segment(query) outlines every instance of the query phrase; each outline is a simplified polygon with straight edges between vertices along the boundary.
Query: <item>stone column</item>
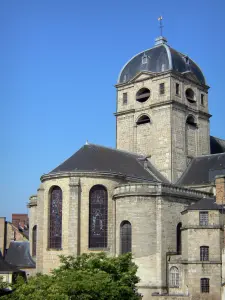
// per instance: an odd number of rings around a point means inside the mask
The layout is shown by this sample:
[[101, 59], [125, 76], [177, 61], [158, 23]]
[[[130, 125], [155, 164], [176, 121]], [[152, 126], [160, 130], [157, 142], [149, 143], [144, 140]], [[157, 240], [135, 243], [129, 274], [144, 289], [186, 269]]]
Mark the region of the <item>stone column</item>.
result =
[[74, 255], [76, 256], [80, 254], [80, 182], [79, 178], [71, 177], [70, 178], [70, 184], [69, 182], [70, 190], [69, 205], [68, 226], [68, 254], [70, 255]]
[[[36, 271], [38, 272], [42, 272], [43, 270], [43, 266], [44, 238], [44, 188], [42, 183], [37, 191], [37, 199], [38, 203], [37, 210], [37, 241], [36, 260]], [[46, 227], [45, 230], [46, 232]]]
[[220, 175], [222, 176], [216, 176], [216, 182], [215, 180], [216, 188], [216, 203], [220, 205], [225, 205], [225, 175]]

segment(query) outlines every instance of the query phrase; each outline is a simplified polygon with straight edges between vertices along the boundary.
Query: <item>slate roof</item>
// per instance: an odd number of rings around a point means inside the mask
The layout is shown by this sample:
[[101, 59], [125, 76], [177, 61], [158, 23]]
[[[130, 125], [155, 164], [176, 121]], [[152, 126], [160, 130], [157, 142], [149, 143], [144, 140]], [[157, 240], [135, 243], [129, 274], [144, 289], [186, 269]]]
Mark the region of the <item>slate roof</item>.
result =
[[181, 185], [189, 186], [196, 185], [207, 184], [211, 183], [215, 181], [215, 176], [217, 175], [221, 175], [225, 174], [225, 153], [220, 153], [222, 154], [215, 154], [202, 156], [194, 158], [192, 160], [187, 168], [181, 177], [176, 184]]
[[[206, 84], [204, 76], [201, 70], [196, 63], [184, 54], [177, 51], [166, 44], [166, 39], [162, 37], [158, 38], [159, 43], [152, 48], [144, 51], [136, 55], [127, 62], [121, 71], [118, 79], [118, 83], [124, 83], [129, 81], [139, 73], [139, 72], [144, 71], [156, 73], [165, 71], [172, 70], [182, 73], [188, 72], [192, 73], [201, 84]], [[143, 56], [146, 56], [147, 63], [143, 64], [142, 60]], [[188, 59], [186, 62], [186, 57]]]
[[145, 157], [141, 155], [136, 154], [120, 150], [114, 149], [92, 144], [89, 144], [82, 147], [74, 154], [68, 159], [56, 168], [49, 173], [50, 174], [68, 172], [102, 172], [110, 174], [124, 175], [125, 176], [133, 179], [137, 179], [147, 181], [151, 181], [168, 182], [158, 170], [148, 161], [144, 168], [144, 163]]
[[3, 259], [4, 258], [0, 256], [0, 274], [3, 273], [8, 273], [19, 272], [19, 269], [15, 266], [10, 264], [6, 261]]
[[222, 206], [217, 204], [215, 198], [203, 198], [197, 202], [196, 203], [189, 206], [182, 212], [184, 212], [192, 210], [221, 210], [223, 209]]
[[6, 255], [5, 260], [10, 264], [18, 267], [19, 268], [35, 268], [35, 263], [32, 258], [30, 254], [29, 246], [29, 242], [25, 241], [15, 241], [11, 242]]
[[221, 153], [225, 152], [225, 140], [221, 139], [216, 137], [210, 136], [210, 144], [211, 154], [214, 154]]

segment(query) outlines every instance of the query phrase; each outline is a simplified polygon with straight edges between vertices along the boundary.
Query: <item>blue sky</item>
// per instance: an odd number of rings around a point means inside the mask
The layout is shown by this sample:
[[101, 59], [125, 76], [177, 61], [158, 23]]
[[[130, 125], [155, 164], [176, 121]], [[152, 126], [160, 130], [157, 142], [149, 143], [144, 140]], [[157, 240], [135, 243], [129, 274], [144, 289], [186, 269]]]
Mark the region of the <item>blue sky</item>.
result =
[[137, 53], [153, 46], [155, 38], [159, 35], [157, 16], [164, 15], [164, 34], [168, 40], [169, 45], [191, 57], [202, 68], [210, 88], [209, 95], [211, 119], [211, 134], [225, 139], [225, 99], [224, 95], [225, 79], [225, 41], [224, 37], [225, 21], [225, 0], [171, 1], [166, 0], [156, 1], [98, 0], [94, 1], [58, 0], [1, 0], [0, 5], [0, 35], [1, 39], [0, 56], [0, 99], [1, 103], [0, 138], [1, 176], [0, 180], [1, 196], [1, 209], [0, 216], [6, 216], [9, 221], [13, 212], [22, 213], [27, 212], [26, 204], [31, 194], [35, 194], [40, 182], [39, 178], [44, 173], [48, 173], [82, 146], [88, 138], [89, 142], [115, 147], [115, 119], [114, 114], [116, 106], [116, 94], [114, 86], [121, 68], [127, 60]]

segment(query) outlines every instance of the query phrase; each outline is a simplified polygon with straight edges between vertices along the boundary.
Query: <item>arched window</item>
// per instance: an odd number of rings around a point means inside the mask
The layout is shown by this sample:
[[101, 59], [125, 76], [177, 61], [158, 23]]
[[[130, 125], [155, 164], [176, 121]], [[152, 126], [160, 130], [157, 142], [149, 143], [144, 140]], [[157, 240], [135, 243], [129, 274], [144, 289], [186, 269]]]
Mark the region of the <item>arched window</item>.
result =
[[49, 241], [49, 248], [56, 249], [61, 249], [62, 247], [62, 191], [59, 187], [55, 186], [51, 191], [50, 196], [50, 212]]
[[191, 115], [189, 115], [186, 120], [186, 124], [196, 127], [197, 125], [193, 116]]
[[137, 120], [136, 124], [139, 125], [143, 124], [150, 123], [150, 119], [147, 115], [143, 115]]
[[132, 236], [132, 232], [131, 223], [128, 221], [123, 221], [120, 226], [120, 231], [121, 249], [121, 254], [124, 254], [132, 251], [132, 244], [131, 240]]
[[36, 250], [37, 236], [37, 226], [36, 224], [33, 228], [32, 233], [32, 256], [36, 256]]
[[179, 271], [177, 267], [171, 267], [170, 272], [170, 287], [174, 287], [178, 288], [179, 286]]
[[176, 230], [177, 244], [177, 254], [181, 254], [182, 252], [182, 244], [181, 235], [181, 231], [182, 223], [180, 223], [182, 222], [178, 223]]
[[89, 196], [89, 248], [106, 248], [107, 246], [108, 219], [108, 202], [107, 191], [105, 187], [100, 185], [94, 185], [90, 191]]

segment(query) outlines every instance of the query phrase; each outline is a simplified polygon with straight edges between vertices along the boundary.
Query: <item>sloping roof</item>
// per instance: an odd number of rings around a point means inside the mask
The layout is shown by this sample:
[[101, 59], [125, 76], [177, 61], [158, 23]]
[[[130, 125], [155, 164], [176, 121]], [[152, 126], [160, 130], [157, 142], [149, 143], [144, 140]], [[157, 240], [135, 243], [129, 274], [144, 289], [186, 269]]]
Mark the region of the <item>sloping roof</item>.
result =
[[187, 207], [184, 211], [197, 210], [222, 210], [222, 206], [217, 204], [215, 198], [202, 198], [202, 199], [195, 203]]
[[35, 268], [35, 263], [32, 258], [30, 254], [29, 247], [29, 242], [25, 241], [14, 241], [12, 242], [11, 242], [6, 255], [5, 259], [7, 262], [20, 268]]
[[[185, 55], [167, 45], [166, 39], [160, 36], [156, 41], [156, 45], [152, 48], [146, 50], [139, 53], [129, 60], [122, 69], [119, 75], [118, 83], [125, 83], [129, 81], [133, 78], [140, 72], [145, 71], [155, 73], [171, 70], [185, 74], [187, 71], [194, 75], [198, 82], [202, 84], [206, 84], [204, 76], [201, 70], [195, 62]], [[145, 57], [145, 63], [143, 63], [143, 57]]]
[[0, 256], [0, 273], [8, 273], [19, 272], [19, 269], [15, 266], [10, 264], [6, 261], [3, 259], [4, 258]]
[[[102, 172], [110, 174], [114, 174], [123, 175], [127, 177], [132, 178], [139, 179], [147, 181], [154, 181], [167, 182], [167, 181], [160, 172], [158, 172], [154, 166], [150, 162], [146, 160], [144, 156], [120, 150], [114, 149], [92, 144], [88, 144], [79, 149], [79, 150], [68, 159], [48, 174], [70, 172]], [[148, 163], [144, 163], [145, 160]]]
[[221, 175], [225, 174], [225, 153], [220, 153], [222, 154], [215, 154], [202, 156], [194, 158], [193, 159], [190, 163], [186, 170], [176, 184], [181, 185], [189, 186], [196, 185], [207, 184], [211, 183], [215, 181], [215, 176], [217, 175]]
[[216, 137], [210, 136], [210, 144], [211, 154], [214, 154], [221, 153], [225, 152], [225, 140], [221, 139]]

